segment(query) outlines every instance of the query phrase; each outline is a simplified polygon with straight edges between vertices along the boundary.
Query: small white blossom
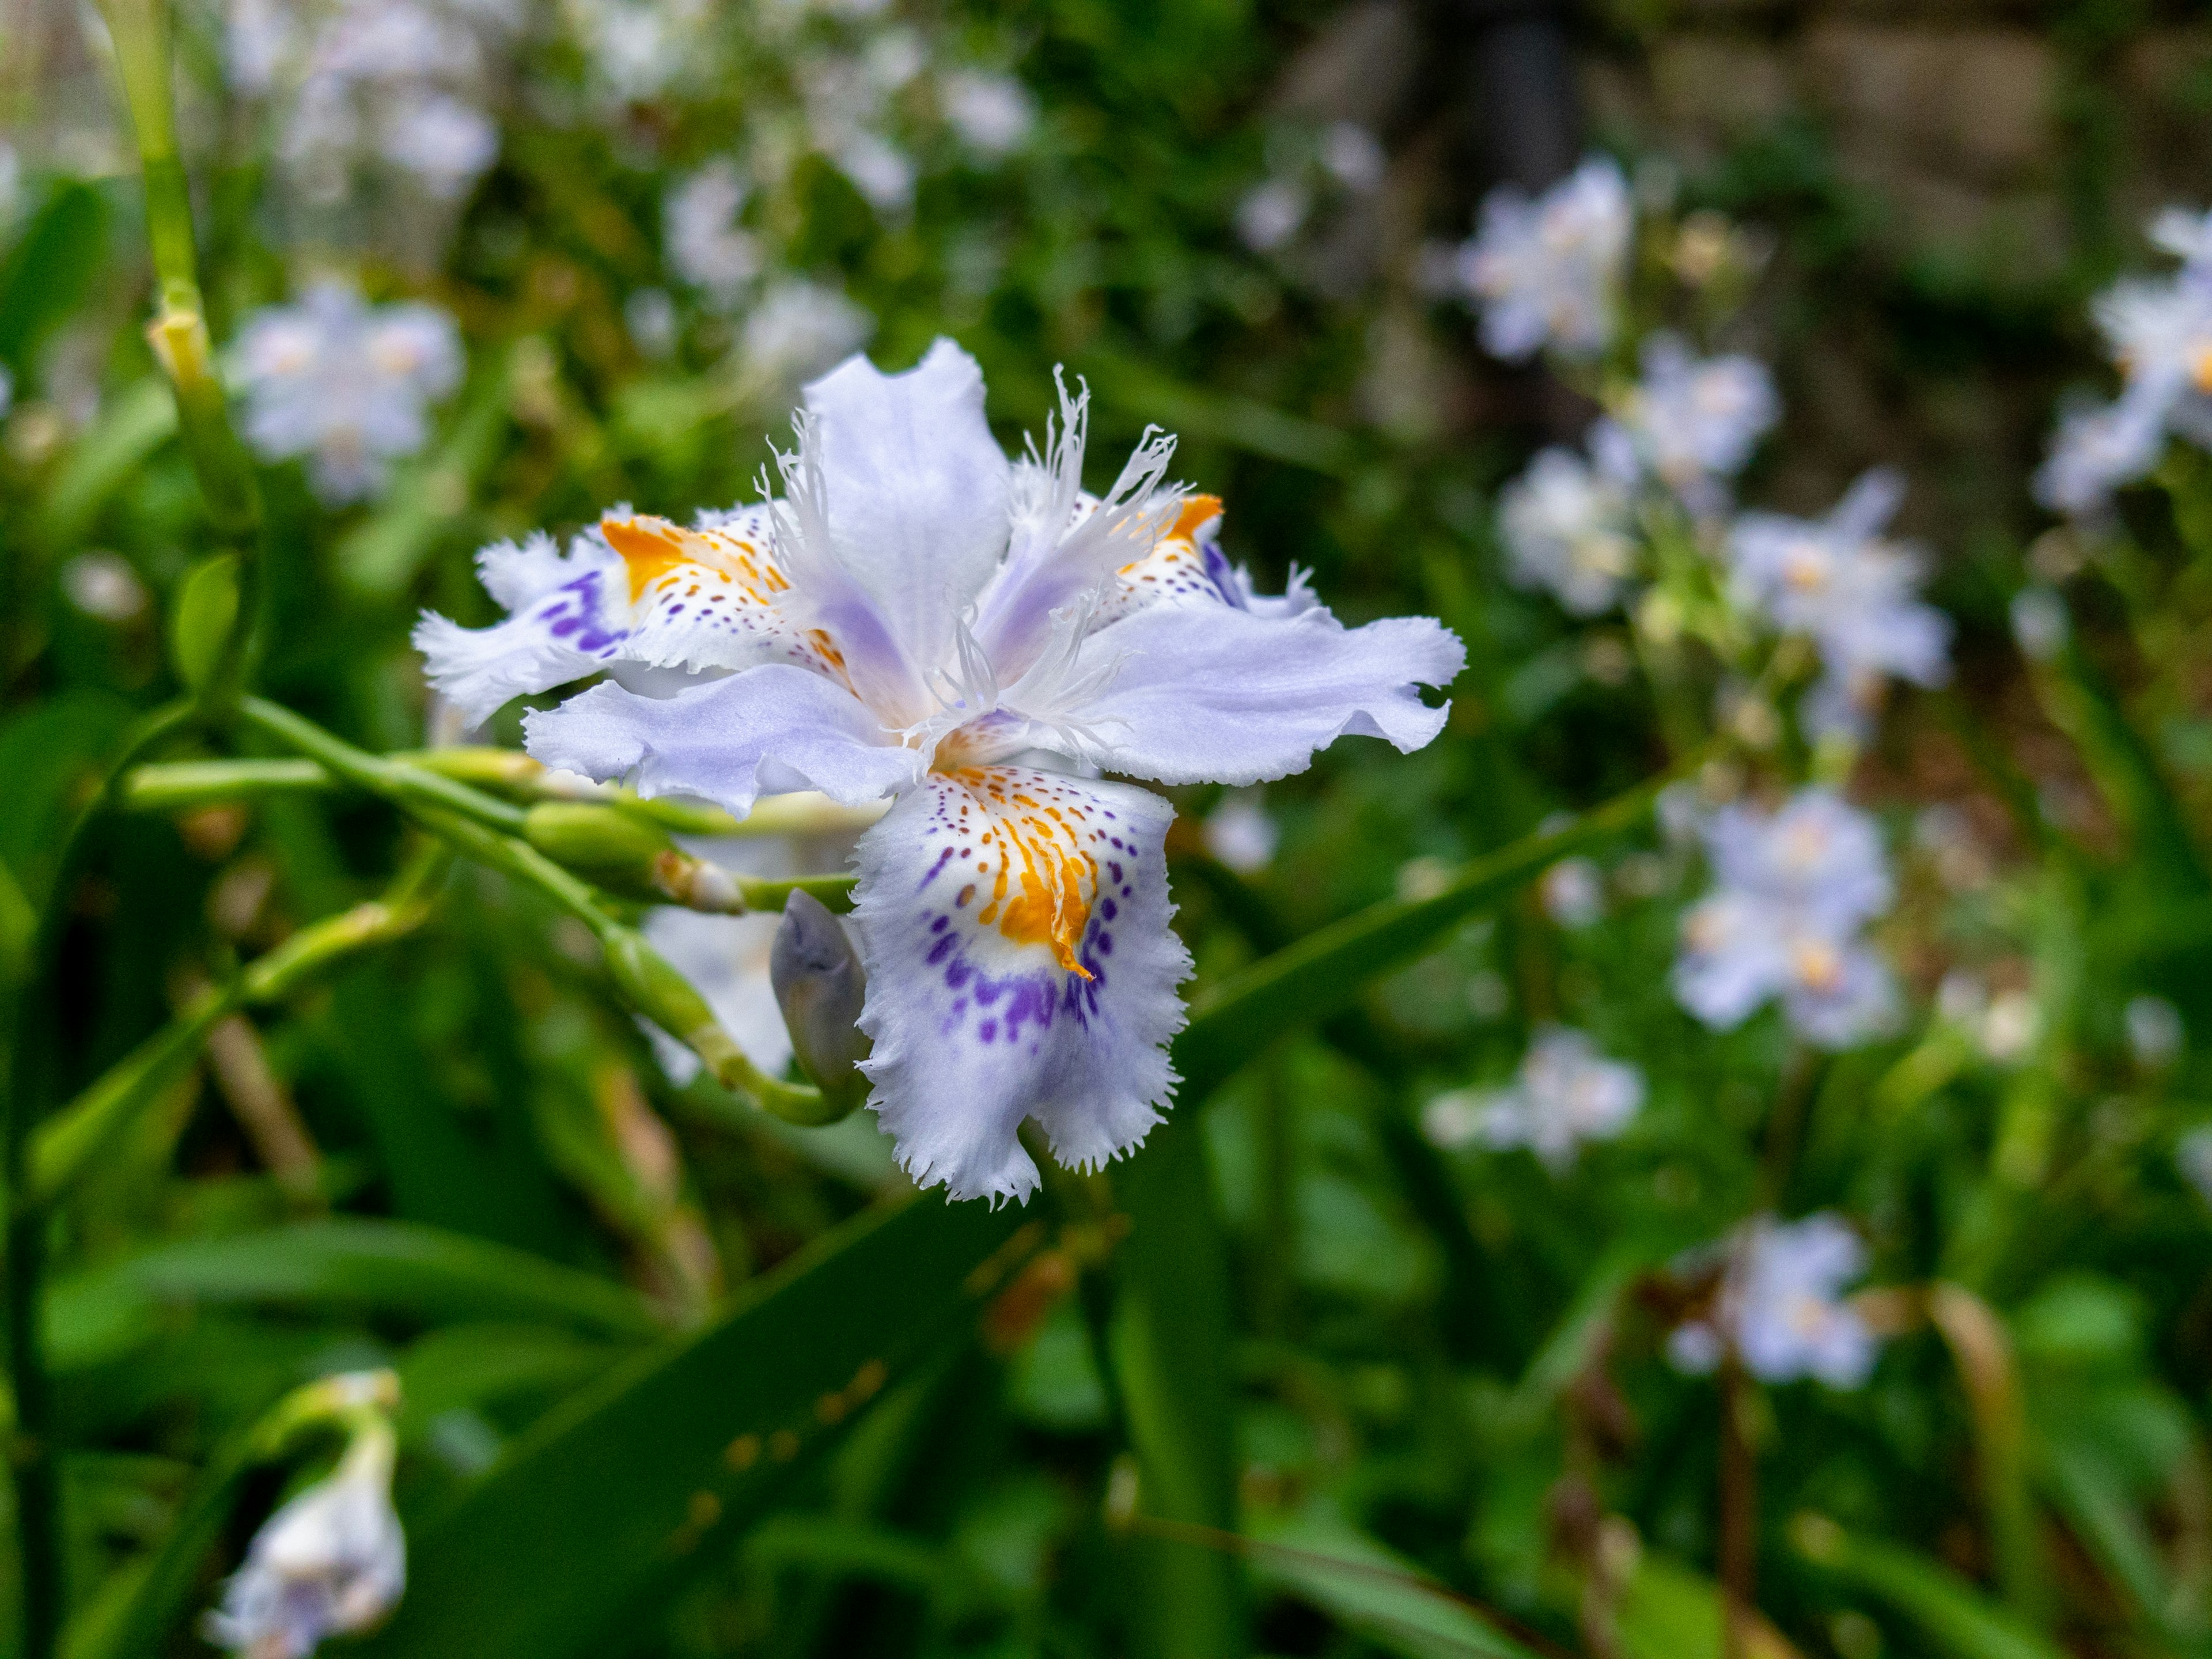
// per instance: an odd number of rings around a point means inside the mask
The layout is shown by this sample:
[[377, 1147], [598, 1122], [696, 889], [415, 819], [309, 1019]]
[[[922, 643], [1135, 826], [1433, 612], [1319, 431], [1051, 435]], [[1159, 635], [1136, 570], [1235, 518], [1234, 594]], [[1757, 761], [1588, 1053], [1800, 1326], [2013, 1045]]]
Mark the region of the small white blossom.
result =
[[2041, 1012], [2034, 998], [2025, 991], [2015, 989], [2003, 992], [1992, 999], [1980, 1022], [1979, 1042], [1987, 1058], [2002, 1066], [2013, 1066], [2027, 1057], [2041, 1031]]
[[2052, 510], [2080, 516], [2104, 510], [2113, 490], [2146, 475], [2154, 465], [2168, 434], [2178, 434], [2202, 447], [2212, 445], [2212, 219], [2168, 208], [2151, 225], [2153, 241], [2184, 260], [2181, 269], [2163, 278], [2129, 278], [2100, 295], [2092, 313], [2124, 382], [2121, 395], [2111, 404], [2073, 409], [2062, 419], [2048, 459], [2034, 481], [2036, 499]]
[[2015, 593], [2009, 608], [2009, 618], [2015, 642], [2024, 655], [2036, 662], [2050, 662], [2063, 650], [2070, 636], [2070, 620], [2064, 601], [2057, 590], [2043, 586], [2030, 586]]
[[806, 379], [840, 361], [866, 341], [875, 327], [873, 315], [835, 289], [795, 278], [770, 285], [747, 316], [740, 333], [739, 353], [749, 386], [761, 392], [784, 396]]
[[1539, 453], [1525, 472], [1501, 493], [1499, 521], [1509, 556], [1509, 576], [1519, 586], [1545, 588], [1575, 616], [1594, 616], [1612, 608], [1636, 568], [1638, 546], [1631, 532], [1631, 501], [1623, 483], [1565, 448], [1552, 447]]
[[1604, 914], [1603, 879], [1595, 862], [1584, 857], [1564, 859], [1547, 870], [1539, 883], [1539, 896], [1547, 915], [1561, 927], [1578, 930], [1594, 925]]
[[725, 307], [733, 306], [744, 287], [761, 273], [763, 261], [758, 240], [737, 222], [749, 191], [735, 164], [724, 159], [708, 162], [670, 191], [664, 210], [664, 231], [669, 266], [686, 283], [702, 292], [711, 303]]
[[1705, 829], [1716, 890], [1686, 915], [1674, 981], [1677, 999], [1695, 1016], [1716, 1029], [1732, 1029], [1767, 1002], [1779, 997], [1790, 1025], [1809, 1041], [1825, 1048], [1844, 1048], [1882, 1029], [1893, 1013], [1897, 995], [1888, 969], [1862, 938], [1863, 927], [1887, 908], [1893, 890], [1875, 822], [1824, 789], [1807, 788], [1772, 815], [1740, 804], [1723, 809]]
[[378, 1623], [399, 1600], [405, 1584], [405, 1541], [389, 1495], [396, 1443], [390, 1427], [379, 1423], [358, 1432], [333, 1474], [289, 1499], [254, 1535], [243, 1567], [227, 1582], [221, 1607], [208, 1614], [204, 1627], [210, 1640], [249, 1659], [307, 1659], [328, 1636], [361, 1632]]
[[1571, 1164], [1583, 1143], [1618, 1137], [1643, 1106], [1645, 1082], [1637, 1066], [1606, 1059], [1586, 1033], [1570, 1028], [1549, 1025], [1536, 1032], [1513, 1085], [1499, 1091], [1453, 1092], [1431, 1102], [1423, 1119], [1427, 1133], [1441, 1146], [1463, 1145], [1478, 1137], [1494, 1149], [1526, 1147], [1557, 1175]]
[[1669, 1355], [1679, 1369], [1695, 1373], [1710, 1372], [1731, 1349], [1752, 1376], [1764, 1382], [1778, 1383], [1810, 1376], [1836, 1389], [1856, 1389], [1868, 1379], [1876, 1356], [1876, 1339], [1865, 1321], [1841, 1296], [1845, 1287], [1866, 1270], [1865, 1249], [1856, 1235], [1838, 1218], [1823, 1212], [1791, 1224], [1763, 1216], [1748, 1224], [1729, 1245], [1727, 1263], [1709, 1316], [1680, 1325], [1669, 1339]]
[[2183, 1134], [2175, 1146], [2174, 1160], [2179, 1172], [2208, 1206], [2212, 1206], [2212, 1124], [2200, 1125]]
[[1236, 211], [1235, 221], [1238, 235], [1247, 246], [1257, 252], [1273, 252], [1287, 246], [1304, 224], [1312, 209], [1311, 195], [1304, 185], [1291, 178], [1271, 178], [1244, 196]]
[[1369, 129], [1353, 121], [1333, 122], [1322, 134], [1319, 158], [1323, 169], [1341, 185], [1357, 194], [1367, 194], [1382, 185], [1388, 170], [1388, 156], [1378, 139]]
[[319, 497], [333, 505], [365, 498], [381, 488], [391, 460], [418, 451], [428, 438], [428, 409], [459, 385], [464, 361], [459, 333], [450, 315], [419, 301], [370, 307], [349, 286], [328, 281], [311, 288], [297, 305], [266, 307], [249, 318], [238, 343], [238, 373], [246, 400], [245, 436], [264, 460], [307, 456], [310, 479]]
[[939, 80], [945, 118], [968, 146], [987, 158], [1011, 154], [1026, 140], [1036, 122], [1036, 101], [1022, 82], [1011, 76], [976, 70], [950, 70]]
[[1811, 521], [1762, 513], [1745, 513], [1729, 532], [1729, 550], [1736, 585], [1743, 598], [1784, 631], [1810, 637], [1820, 650], [1826, 677], [1808, 707], [1813, 730], [1863, 735], [1869, 707], [1888, 677], [1931, 687], [1947, 678], [1951, 629], [1948, 618], [1917, 597], [1923, 570], [1917, 551], [1882, 538], [1879, 532], [1902, 498], [1902, 480], [1885, 469], [1864, 474], [1825, 520]]
[[146, 588], [131, 564], [120, 556], [111, 551], [97, 550], [79, 555], [64, 563], [60, 575], [64, 592], [77, 609], [100, 620], [118, 624], [131, 622], [145, 614], [150, 600]]
[[1465, 290], [1482, 307], [1482, 336], [1486, 349], [1506, 360], [1523, 361], [1547, 344], [1571, 357], [1595, 357], [1608, 347], [1617, 326], [1619, 294], [1635, 217], [1626, 184], [1617, 165], [1607, 157], [1591, 157], [1569, 177], [1533, 201], [1510, 185], [1493, 192], [1483, 205], [1480, 229], [1459, 256]]
[[2181, 1054], [2187, 1035], [2179, 1011], [2167, 999], [2147, 994], [2132, 997], [2124, 1008], [2124, 1020], [2130, 1048], [2137, 1065], [2147, 1070], [2160, 1070], [2169, 1066]]
[[234, 90], [270, 101], [278, 122], [277, 155], [307, 199], [331, 206], [344, 202], [377, 162], [412, 180], [434, 200], [453, 201], [461, 198], [496, 158], [499, 130], [483, 107], [489, 87], [491, 65], [515, 20], [507, 8], [450, 0], [329, 0], [321, 4], [284, 6], [264, 0], [232, 0], [226, 35], [226, 74]]
[[1239, 793], [1230, 797], [1203, 821], [1202, 837], [1207, 850], [1220, 864], [1243, 875], [1257, 872], [1273, 861], [1280, 831], [1255, 796]]
[[1745, 465], [1759, 440], [1779, 419], [1780, 404], [1769, 370], [1756, 360], [1739, 354], [1705, 359], [1694, 356], [1678, 337], [1661, 332], [1643, 346], [1640, 380], [1593, 435], [1593, 448], [1602, 457], [1615, 448], [1633, 454], [1639, 465], [1671, 489], [1695, 513], [1711, 513], [1726, 504], [1726, 485]]

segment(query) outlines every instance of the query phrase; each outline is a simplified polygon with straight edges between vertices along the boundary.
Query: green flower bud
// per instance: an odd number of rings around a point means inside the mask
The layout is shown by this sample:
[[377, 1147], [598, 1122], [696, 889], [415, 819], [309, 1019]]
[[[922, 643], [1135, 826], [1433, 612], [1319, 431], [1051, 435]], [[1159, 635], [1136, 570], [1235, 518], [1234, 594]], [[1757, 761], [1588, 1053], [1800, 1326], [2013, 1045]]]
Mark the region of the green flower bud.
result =
[[239, 613], [239, 560], [227, 553], [203, 560], [188, 572], [179, 586], [171, 619], [170, 644], [173, 665], [185, 686], [198, 692], [205, 686], [219, 665]]
[[746, 908], [738, 879], [714, 865], [680, 850], [662, 830], [617, 806], [589, 803], [549, 802], [530, 808], [524, 823], [525, 837], [538, 851], [611, 891], [648, 902], [672, 902], [696, 910], [739, 915]]
[[856, 1066], [870, 1054], [871, 1042], [857, 1027], [866, 989], [864, 969], [841, 922], [824, 905], [802, 890], [790, 894], [771, 953], [770, 978], [799, 1060], [820, 1089], [826, 1103], [842, 1115], [863, 1103], [872, 1085]]

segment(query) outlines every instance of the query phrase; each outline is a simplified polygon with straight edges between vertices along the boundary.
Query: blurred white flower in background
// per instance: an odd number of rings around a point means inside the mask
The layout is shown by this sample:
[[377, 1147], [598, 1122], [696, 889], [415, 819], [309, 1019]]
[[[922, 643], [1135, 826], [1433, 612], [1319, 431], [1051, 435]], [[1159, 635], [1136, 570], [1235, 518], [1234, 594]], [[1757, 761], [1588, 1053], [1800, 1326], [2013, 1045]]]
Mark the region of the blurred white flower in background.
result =
[[134, 621], [147, 612], [151, 598], [132, 566], [117, 552], [95, 550], [72, 557], [61, 568], [61, 583], [65, 595], [78, 610], [101, 621], [121, 625]]
[[322, 5], [289, 5], [272, 0], [231, 0], [225, 37], [226, 74], [234, 91], [268, 103], [278, 125], [276, 150], [295, 188], [312, 204], [336, 207], [358, 193], [379, 164], [411, 180], [433, 199], [450, 202], [464, 195], [496, 158], [500, 133], [485, 105], [520, 17], [518, 8], [492, 0], [334, 0]]
[[2144, 993], [2130, 999], [2124, 1010], [2124, 1024], [2131, 1054], [2137, 1065], [2146, 1070], [2163, 1070], [2180, 1057], [2186, 1042], [2186, 1029], [2178, 1008], [2165, 998]]
[[758, 240], [737, 222], [750, 191], [735, 163], [722, 157], [708, 162], [677, 183], [668, 192], [664, 207], [664, 236], [669, 268], [719, 309], [734, 309], [746, 285], [761, 274], [764, 260]]
[[1895, 1012], [1898, 994], [1887, 967], [1862, 937], [1865, 925], [1887, 910], [1893, 890], [1876, 824], [1826, 789], [1804, 788], [1773, 814], [1742, 804], [1726, 806], [1705, 826], [1704, 837], [1717, 886], [1682, 919], [1682, 951], [1673, 974], [1675, 994], [1684, 1006], [1711, 1027], [1732, 1029], [1771, 1000], [1779, 999], [1791, 1028], [1823, 1048], [1843, 1048], [1883, 1030]]
[[1571, 1028], [1546, 1025], [1535, 1032], [1513, 1085], [1501, 1090], [1459, 1090], [1434, 1097], [1423, 1110], [1423, 1130], [1433, 1143], [1450, 1150], [1480, 1141], [1495, 1149], [1526, 1147], [1557, 1175], [1571, 1165], [1584, 1143], [1618, 1137], [1642, 1107], [1645, 1093], [1644, 1079], [1636, 1066], [1606, 1059], [1586, 1033]]
[[1481, 332], [1486, 349], [1504, 359], [1522, 361], [1547, 345], [1570, 357], [1588, 358], [1601, 355], [1613, 339], [1635, 213], [1620, 167], [1607, 157], [1586, 159], [1576, 173], [1533, 200], [1510, 185], [1494, 191], [1484, 203], [1479, 232], [1459, 252], [1459, 270], [1466, 293], [1482, 307]]
[[1575, 930], [1589, 927], [1602, 918], [1605, 909], [1603, 880], [1597, 866], [1588, 858], [1576, 857], [1560, 860], [1545, 872], [1539, 883], [1539, 897], [1547, 915], [1559, 926]]
[[1701, 1374], [1713, 1370], [1731, 1350], [1761, 1382], [1779, 1383], [1810, 1376], [1836, 1389], [1856, 1389], [1865, 1382], [1876, 1359], [1876, 1339], [1864, 1319], [1843, 1297], [1843, 1290], [1866, 1270], [1865, 1246], [1846, 1224], [1832, 1213], [1820, 1212], [1792, 1224], [1764, 1216], [1752, 1220], [1727, 1244], [1727, 1261], [1709, 1314], [1679, 1325], [1668, 1340], [1669, 1357], [1680, 1370]]
[[2170, 433], [2202, 447], [2212, 447], [2212, 216], [2168, 207], [2149, 227], [2154, 243], [2184, 260], [2180, 269], [2162, 278], [2129, 277], [2100, 295], [2092, 313], [2124, 384], [2118, 398], [2110, 404], [2076, 406], [2062, 417], [2049, 457], [2034, 480], [2036, 499], [2052, 510], [2076, 516], [2094, 514], [2107, 506], [2112, 491], [2146, 475], [2154, 465]]
[[867, 341], [876, 325], [872, 314], [835, 289], [803, 279], [789, 279], [771, 284], [747, 315], [741, 329], [738, 349], [744, 383], [750, 396], [782, 398], [802, 382], [842, 359]]
[[1287, 246], [1304, 224], [1312, 206], [1310, 193], [1304, 185], [1290, 178], [1272, 178], [1253, 189], [1240, 201], [1234, 217], [1238, 235], [1248, 247], [1257, 252], [1274, 252]]
[[1219, 863], [1241, 874], [1252, 874], [1267, 866], [1273, 860], [1280, 830], [1261, 805], [1258, 791], [1232, 793], [1203, 822], [1201, 835], [1206, 849]]
[[246, 403], [244, 432], [247, 443], [265, 460], [307, 457], [310, 482], [319, 497], [332, 506], [368, 497], [383, 486], [391, 460], [416, 453], [428, 440], [428, 409], [459, 386], [464, 367], [462, 344], [453, 319], [436, 307], [416, 301], [371, 307], [349, 285], [329, 279], [312, 286], [296, 305], [264, 307], [248, 318], [237, 342], [236, 374]]
[[2063, 597], [2054, 588], [2036, 585], [2025, 587], [2014, 595], [2009, 607], [2009, 620], [2015, 641], [2023, 654], [2034, 662], [2050, 662], [2064, 649], [2070, 636], [2070, 619]]
[[1012, 76], [975, 70], [953, 70], [940, 78], [939, 89], [945, 118], [964, 143], [984, 157], [1000, 157], [1010, 154], [1024, 143], [1034, 126], [1037, 112], [1035, 100], [1020, 81]]
[[2212, 1124], [2199, 1125], [2183, 1134], [2175, 1145], [2174, 1158], [2178, 1170], [2208, 1206], [2212, 1206]]
[[367, 1630], [386, 1616], [404, 1593], [406, 1576], [405, 1540], [389, 1494], [397, 1441], [388, 1424], [376, 1423], [356, 1433], [334, 1472], [289, 1500], [254, 1535], [243, 1567], [227, 1582], [220, 1607], [208, 1613], [204, 1628], [210, 1641], [252, 1659], [305, 1659], [328, 1637]]
[[1641, 354], [1641, 378], [1591, 434], [1592, 447], [1602, 464], [1618, 471], [1615, 453], [1633, 457], [1637, 465], [1672, 490], [1696, 514], [1720, 511], [1728, 502], [1727, 485], [1745, 465], [1760, 439], [1779, 419], [1780, 404], [1769, 369], [1755, 359], [1739, 355], [1698, 358], [1677, 336], [1661, 332], [1645, 341]]
[[1893, 677], [1929, 687], [1948, 678], [1951, 623], [1944, 615], [1917, 598], [1924, 568], [1917, 550], [1885, 539], [1879, 533], [1902, 500], [1903, 481], [1894, 471], [1879, 468], [1863, 476], [1825, 520], [1812, 521], [1763, 513], [1744, 513], [1729, 532], [1729, 560], [1739, 593], [1783, 631], [1810, 637], [1819, 649], [1825, 674], [1808, 702], [1808, 724], [1816, 734], [1836, 731], [1863, 737], [1886, 679]]
[[1626, 484], [1564, 447], [1550, 447], [1538, 453], [1525, 472], [1506, 487], [1499, 501], [1500, 526], [1509, 557], [1508, 575], [1518, 586], [1546, 588], [1570, 613], [1586, 617], [1610, 610], [1636, 568], [1638, 550], [1632, 532], [1632, 505]]

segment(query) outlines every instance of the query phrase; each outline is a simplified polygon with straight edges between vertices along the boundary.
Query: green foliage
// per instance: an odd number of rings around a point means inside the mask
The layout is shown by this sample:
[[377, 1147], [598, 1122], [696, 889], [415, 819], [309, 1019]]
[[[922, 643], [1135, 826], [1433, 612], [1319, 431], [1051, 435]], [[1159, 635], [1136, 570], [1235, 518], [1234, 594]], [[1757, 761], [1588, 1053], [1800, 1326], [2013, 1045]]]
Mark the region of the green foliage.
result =
[[[1334, 206], [1310, 165], [1326, 124], [1307, 119], [1334, 8], [1024, 0], [895, 9], [944, 64], [1012, 66], [1036, 101], [1036, 124], [1003, 157], [946, 128], [927, 75], [901, 82], [883, 119], [915, 167], [909, 208], [875, 206], [829, 150], [809, 75], [886, 38], [863, 7], [674, 8], [686, 70], [639, 96], [579, 33], [596, 5], [541, 9], [496, 48], [497, 161], [455, 199], [414, 201], [390, 177], [331, 216], [288, 173], [271, 105], [225, 88], [214, 11], [186, 8], [178, 68], [209, 315], [236, 374], [240, 325], [342, 267], [375, 299], [434, 301], [458, 319], [465, 373], [364, 501], [327, 501], [298, 459], [232, 465], [214, 378], [179, 433], [177, 399], [147, 343], [153, 276], [131, 181], [74, 178], [68, 112], [24, 105], [22, 206], [0, 209], [0, 991], [9, 1003], [11, 1435], [25, 1497], [0, 1550], [64, 1590], [70, 1659], [194, 1651], [193, 1622], [315, 1449], [268, 1438], [302, 1382], [387, 1364], [410, 1585], [391, 1620], [351, 1651], [431, 1658], [714, 1655], [2198, 1659], [2212, 1650], [2212, 463], [2179, 443], [2102, 526], [2053, 526], [2028, 503], [2028, 430], [2085, 356], [2087, 295], [2140, 254], [2122, 86], [2145, 9], [2098, 3], [2049, 9], [2064, 246], [2035, 268], [1896, 243], [1894, 216], [1816, 123], [1786, 118], [1688, 167], [1639, 249], [1638, 322], [1779, 353], [1792, 391], [1846, 343], [1874, 386], [1916, 529], [1939, 531], [1932, 591], [1957, 621], [1953, 684], [1899, 692], [1861, 748], [1806, 741], [1788, 649], [1757, 648], [1683, 514], [1640, 525], [1662, 604], [1578, 621], [1505, 578], [1493, 488], [1553, 431], [1568, 398], [1481, 360], [1462, 307], [1428, 304], [1414, 280], [1418, 245], [1465, 232], [1471, 191], [1444, 136], [1469, 112], [1439, 10], [1419, 38], [1425, 102], [1382, 137], [1394, 170], [1384, 194]], [[916, 1196], [851, 1096], [741, 1055], [654, 942], [649, 911], [738, 825], [716, 810], [618, 792], [580, 798], [518, 756], [520, 706], [458, 743], [409, 631], [422, 609], [492, 620], [471, 556], [541, 529], [565, 536], [618, 503], [676, 518], [750, 499], [798, 382], [749, 332], [773, 283], [805, 282], [860, 307], [884, 366], [904, 366], [940, 331], [988, 371], [993, 416], [1011, 446], [1048, 408], [1055, 368], [1095, 393], [1094, 486], [1148, 423], [1176, 430], [1178, 473], [1227, 502], [1224, 547], [1270, 592], [1295, 568], [1346, 618], [1434, 614], [1469, 644], [1443, 737], [1413, 757], [1358, 738], [1261, 795], [1173, 790], [1176, 921], [1196, 961], [1170, 1120], [1124, 1162], [1056, 1171], [1025, 1212]], [[1654, 808], [1821, 781], [1875, 813], [1899, 897], [1878, 930], [1904, 984], [1894, 1026], [1832, 1055], [1771, 1011], [1716, 1032], [1684, 1012], [1669, 984], [1686, 908], [1705, 890], [1692, 846]], [[1724, 1389], [1668, 1360], [1668, 1338], [1711, 1289], [1709, 1256], [1748, 1216], [1846, 1214], [1867, 1244], [1882, 1352], [1867, 1386], [1743, 1385], [1731, 1411], [1757, 1490], [1723, 1492]], [[1634, 1063], [1647, 1094], [1632, 1122], [1559, 1165], [1439, 1129], [1507, 1085], [1536, 1034], [1557, 1023]], [[716, 158], [734, 158], [761, 276], [732, 299], [686, 275], [671, 191]], [[735, 902], [770, 912], [799, 890], [848, 909], [860, 823], [803, 806], [791, 868], [729, 878]], [[1747, 477], [1747, 504], [1840, 486], [1866, 457], [1801, 419]], [[1711, 290], [1669, 276], [1693, 213], [1727, 214], [1771, 255]], [[1255, 186], [1297, 173], [1313, 216], [1264, 256], [1234, 228]], [[2033, 659], [2014, 649], [2006, 608], [2025, 587], [2062, 596], [2070, 632]], [[1603, 9], [1611, 48], [1660, 43], [1679, 12], [1628, 0]], [[1723, 1575], [1747, 1498], [1755, 1604], [1731, 1635]], [[1258, 805], [1280, 833], [1271, 859], [1228, 862], [1217, 830]], [[1571, 917], [1553, 886], [1563, 860], [1588, 860], [1596, 914]], [[155, 227], [173, 261], [185, 180], [156, 168]]]

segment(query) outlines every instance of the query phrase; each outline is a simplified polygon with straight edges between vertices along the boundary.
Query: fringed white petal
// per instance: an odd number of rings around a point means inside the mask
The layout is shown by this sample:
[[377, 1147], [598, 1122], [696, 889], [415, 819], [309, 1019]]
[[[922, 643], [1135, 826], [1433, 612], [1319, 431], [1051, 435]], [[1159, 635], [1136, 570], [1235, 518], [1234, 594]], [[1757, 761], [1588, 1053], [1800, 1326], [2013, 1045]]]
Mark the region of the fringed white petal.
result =
[[957, 624], [990, 577], [1007, 543], [1010, 466], [985, 421], [983, 376], [973, 359], [949, 340], [939, 339], [915, 369], [887, 376], [859, 355], [805, 389], [810, 422], [805, 440], [816, 448], [826, 497], [828, 527], [837, 562], [869, 598], [878, 617], [912, 663], [926, 671], [952, 659]]
[[1016, 1131], [1034, 1117], [1061, 1163], [1089, 1170], [1139, 1144], [1168, 1103], [1176, 1080], [1164, 1047], [1185, 1018], [1176, 988], [1190, 970], [1190, 957], [1172, 929], [1163, 842], [1174, 808], [1149, 791], [1006, 766], [932, 774], [861, 840], [856, 902], [869, 989], [861, 1025], [873, 1041], [871, 1102], [917, 1183], [945, 1186], [953, 1198], [1026, 1199], [1039, 1176]]
[[815, 788], [847, 805], [875, 800], [912, 784], [921, 763], [915, 751], [894, 745], [868, 710], [842, 686], [806, 669], [780, 664], [758, 667], [663, 698], [644, 698], [613, 684], [603, 684], [526, 720], [526, 748], [542, 763], [605, 781], [627, 778], [643, 795], [690, 794], [710, 799], [743, 817], [760, 793]]
[[1344, 735], [1382, 736], [1403, 752], [1424, 746], [1443, 729], [1449, 707], [1425, 707], [1417, 688], [1447, 685], [1464, 666], [1464, 650], [1455, 635], [1429, 618], [1392, 618], [1348, 630], [1319, 606], [1287, 617], [1262, 617], [1224, 605], [1154, 605], [1091, 636], [1085, 652], [1119, 663], [1109, 684], [1073, 714], [1103, 738], [1104, 751], [1089, 756], [1111, 769], [1172, 784], [1208, 781], [1243, 786], [1302, 771], [1316, 751]]

